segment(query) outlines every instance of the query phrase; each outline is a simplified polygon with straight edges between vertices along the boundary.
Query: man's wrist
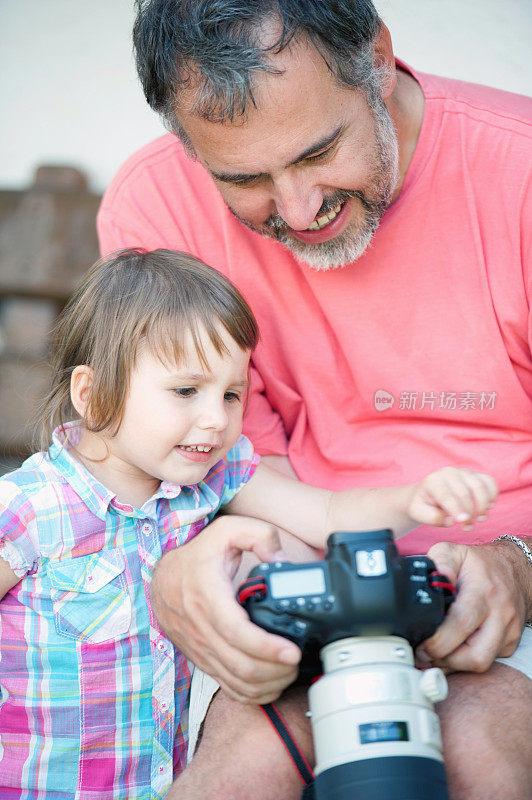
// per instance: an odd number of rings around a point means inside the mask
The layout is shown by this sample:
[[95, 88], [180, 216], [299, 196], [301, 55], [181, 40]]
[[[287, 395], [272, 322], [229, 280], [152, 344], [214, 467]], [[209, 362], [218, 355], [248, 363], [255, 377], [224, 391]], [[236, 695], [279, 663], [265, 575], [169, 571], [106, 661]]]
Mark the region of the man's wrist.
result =
[[520, 548], [527, 559], [532, 566], [532, 551], [524, 540], [514, 535], [508, 534], [503, 534], [496, 537], [493, 541], [493, 543], [500, 541], [507, 541], [511, 542], [516, 546]]
[[[492, 545], [500, 542], [505, 543], [507, 547], [512, 548], [514, 553], [517, 554], [517, 548], [523, 553], [519, 557], [519, 562], [521, 565], [521, 573], [525, 572], [528, 578], [527, 584], [530, 586], [532, 582], [530, 578], [532, 574], [532, 539], [525, 540], [512, 534], [501, 534], [493, 540]], [[528, 609], [525, 619], [525, 624], [532, 627], [532, 591], [529, 590], [526, 604]]]

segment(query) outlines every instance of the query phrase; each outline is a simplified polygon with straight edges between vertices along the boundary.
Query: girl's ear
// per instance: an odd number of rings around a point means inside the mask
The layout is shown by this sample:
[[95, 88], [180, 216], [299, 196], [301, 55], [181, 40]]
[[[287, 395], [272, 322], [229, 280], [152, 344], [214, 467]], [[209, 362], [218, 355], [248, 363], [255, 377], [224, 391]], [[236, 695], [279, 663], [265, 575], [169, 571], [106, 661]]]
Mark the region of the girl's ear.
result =
[[86, 419], [89, 407], [90, 391], [92, 386], [93, 372], [91, 367], [84, 365], [76, 366], [72, 373], [70, 387], [70, 391], [71, 401], [73, 406], [82, 419]]

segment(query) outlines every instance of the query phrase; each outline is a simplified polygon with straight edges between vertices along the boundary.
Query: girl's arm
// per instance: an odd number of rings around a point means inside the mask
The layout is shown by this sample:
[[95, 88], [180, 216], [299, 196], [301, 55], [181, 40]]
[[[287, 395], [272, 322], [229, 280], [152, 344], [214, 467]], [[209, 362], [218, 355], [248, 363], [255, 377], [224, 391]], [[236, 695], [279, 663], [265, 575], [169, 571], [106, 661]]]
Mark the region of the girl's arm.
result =
[[260, 464], [250, 481], [225, 508], [231, 513], [259, 518], [283, 528], [313, 546], [323, 548], [330, 533], [336, 530], [349, 530], [360, 531], [391, 528], [397, 539], [421, 523], [446, 527], [460, 522], [468, 531], [475, 520], [482, 521], [497, 495], [497, 486], [490, 476], [468, 470], [448, 467], [436, 471], [420, 482], [402, 486], [371, 489], [359, 488], [335, 492], [309, 486]]
[[18, 583], [22, 580], [16, 575], [7, 562], [0, 556], [0, 599], [4, 597], [6, 593]]

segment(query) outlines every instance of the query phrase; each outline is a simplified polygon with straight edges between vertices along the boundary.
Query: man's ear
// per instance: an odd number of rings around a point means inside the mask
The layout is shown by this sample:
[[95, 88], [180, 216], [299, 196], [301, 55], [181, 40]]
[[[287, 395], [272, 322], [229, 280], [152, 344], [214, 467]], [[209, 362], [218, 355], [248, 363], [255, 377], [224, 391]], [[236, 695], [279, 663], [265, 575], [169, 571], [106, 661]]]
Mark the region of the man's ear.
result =
[[76, 411], [82, 419], [86, 419], [88, 414], [90, 393], [93, 377], [93, 372], [92, 368], [86, 365], [78, 365], [73, 371], [71, 376], [70, 389], [71, 402]]
[[374, 57], [375, 67], [380, 75], [381, 96], [385, 101], [392, 93], [396, 84], [396, 68], [390, 32], [386, 25], [381, 21], [381, 26], [379, 31], [373, 41]]

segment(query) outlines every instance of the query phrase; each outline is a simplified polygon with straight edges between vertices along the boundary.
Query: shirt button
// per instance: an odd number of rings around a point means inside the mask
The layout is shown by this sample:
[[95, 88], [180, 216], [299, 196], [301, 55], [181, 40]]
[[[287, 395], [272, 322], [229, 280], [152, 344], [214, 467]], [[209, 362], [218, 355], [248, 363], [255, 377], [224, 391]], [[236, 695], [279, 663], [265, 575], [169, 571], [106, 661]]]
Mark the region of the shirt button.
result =
[[165, 702], [163, 702], [162, 704], [161, 702], [161, 707], [164, 711], [167, 710], [168, 706], [169, 705]]
[[142, 532], [147, 535], [149, 535], [152, 531], [152, 527], [149, 523], [145, 523], [142, 527]]
[[160, 651], [162, 651], [166, 652], [166, 646], [163, 642], [159, 642], [159, 643], [157, 646]]

